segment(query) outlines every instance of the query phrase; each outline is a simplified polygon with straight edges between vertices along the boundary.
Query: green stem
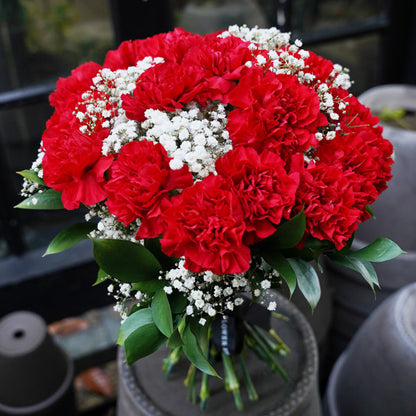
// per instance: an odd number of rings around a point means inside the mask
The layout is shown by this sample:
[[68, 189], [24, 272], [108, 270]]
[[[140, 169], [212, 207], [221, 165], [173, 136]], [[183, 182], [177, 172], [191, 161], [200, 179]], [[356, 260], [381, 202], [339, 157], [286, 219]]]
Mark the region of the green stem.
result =
[[162, 369], [164, 372], [164, 378], [168, 378], [171, 371], [174, 366], [175, 365], [180, 361], [182, 354], [182, 347], [179, 346], [171, 350], [167, 358], [164, 359], [164, 363]]
[[210, 396], [209, 385], [209, 375], [206, 373], [202, 373], [202, 377], [201, 386], [199, 397], [200, 397], [200, 409], [201, 411], [205, 410], [207, 400]]
[[240, 355], [239, 356], [239, 363], [242, 370], [244, 380], [248, 391], [249, 399], [251, 401], [257, 401], [258, 399], [258, 395], [256, 391], [253, 383], [249, 373], [245, 364], [244, 358]]
[[226, 391], [233, 393], [235, 403], [237, 410], [241, 411], [243, 410], [243, 406], [240, 393], [240, 384], [236, 375], [234, 365], [230, 357], [224, 353], [222, 353], [222, 358], [224, 366], [225, 374], [225, 387]]
[[284, 350], [286, 354], [287, 353], [290, 353], [290, 349], [287, 345], [278, 335], [272, 327], [269, 331], [269, 333], [276, 341], [279, 345], [281, 350]]
[[[200, 397], [200, 409], [201, 411], [205, 410], [207, 400], [210, 396], [209, 383], [209, 376], [208, 374], [203, 372], [202, 375], [201, 385], [199, 397]], [[213, 354], [210, 345], [209, 339], [211, 338], [211, 326], [208, 333], [208, 337], [207, 339], [208, 341], [204, 348], [204, 352], [208, 360], [208, 361], [212, 361]]]
[[195, 383], [196, 375], [196, 367], [192, 364], [191, 364], [188, 370], [187, 376], [185, 379], [184, 383], [186, 387], [188, 387], [187, 399], [193, 404], [196, 404], [196, 387]]
[[290, 318], [285, 315], [281, 314], [282, 313], [272, 312], [272, 316], [275, 318], [282, 320], [286, 322], [289, 322], [290, 320]]
[[272, 372], [279, 372], [282, 377], [285, 381], [289, 381], [286, 373], [282, 367], [278, 362], [275, 357], [273, 353], [269, 348], [268, 344], [263, 341], [262, 337], [257, 334], [254, 327], [246, 323], [245, 324], [247, 329], [255, 340], [257, 342], [268, 358], [270, 363], [272, 364], [270, 368]]

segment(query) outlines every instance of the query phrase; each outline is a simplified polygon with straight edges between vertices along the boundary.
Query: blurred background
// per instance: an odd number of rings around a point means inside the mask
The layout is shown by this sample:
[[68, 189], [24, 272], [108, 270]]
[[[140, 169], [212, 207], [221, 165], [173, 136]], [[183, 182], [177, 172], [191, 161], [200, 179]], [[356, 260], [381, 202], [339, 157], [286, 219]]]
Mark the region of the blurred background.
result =
[[[54, 88], [58, 78], [68, 76], [73, 68], [86, 61], [102, 62], [107, 50], [116, 48], [122, 40], [148, 37], [178, 27], [201, 34], [227, 28], [231, 24], [265, 27], [276, 26], [282, 30], [292, 32], [292, 41], [298, 38], [303, 41], [304, 47], [348, 68], [354, 82], [351, 92], [358, 95], [372, 87], [383, 84], [416, 84], [414, 45], [416, 41], [416, 9], [414, 0], [391, 1], [386, 0], [108, 0], [0, 0], [0, 250], [0, 317], [14, 310], [25, 309], [38, 313], [49, 323], [110, 304], [112, 299], [107, 296], [105, 288], [91, 287], [96, 278], [97, 269], [87, 242], [62, 255], [41, 257], [51, 238], [65, 226], [81, 217], [83, 213], [37, 212], [12, 209], [20, 200], [19, 193], [21, 178], [14, 172], [29, 168], [37, 153], [42, 132], [52, 111], [48, 103], [48, 95]], [[114, 346], [104, 346], [101, 361], [114, 354]], [[87, 367], [85, 362], [78, 365], [78, 370]]]

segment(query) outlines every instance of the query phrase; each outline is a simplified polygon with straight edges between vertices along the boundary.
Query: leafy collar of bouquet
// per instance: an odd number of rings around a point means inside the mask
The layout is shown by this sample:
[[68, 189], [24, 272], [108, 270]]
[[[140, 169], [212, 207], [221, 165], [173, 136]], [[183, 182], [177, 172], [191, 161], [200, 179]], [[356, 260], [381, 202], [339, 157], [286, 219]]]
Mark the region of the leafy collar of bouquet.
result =
[[[229, 30], [201, 36], [179, 29], [142, 40], [123, 42], [117, 50], [108, 52], [103, 65], [91, 62], [78, 66], [68, 78], [60, 79], [49, 100], [55, 111], [46, 126], [38, 156], [31, 169], [20, 172], [24, 177], [22, 195], [27, 198], [17, 207], [33, 209], [87, 209], [86, 222], [64, 229], [51, 243], [46, 254], [62, 251], [88, 236], [93, 242], [94, 256], [101, 269], [96, 283], [107, 281], [123, 319], [118, 342], [124, 346], [129, 364], [147, 355], [166, 342], [172, 349], [171, 364], [184, 352], [195, 367], [210, 375], [218, 375], [208, 354], [213, 325], [218, 316], [230, 316], [247, 301], [241, 294], [249, 294], [252, 303], [261, 303], [267, 311], [276, 311], [276, 301], [266, 301], [267, 290], [287, 284], [292, 295], [297, 286], [314, 309], [320, 297], [319, 279], [312, 262], [324, 254], [337, 263], [361, 273], [372, 289], [379, 284], [371, 262], [391, 259], [403, 251], [385, 237], [357, 251], [349, 249], [358, 224], [372, 217], [369, 207], [386, 187], [391, 175], [393, 145], [383, 137], [377, 118], [348, 91], [351, 84], [347, 70], [303, 48], [299, 40], [290, 45], [289, 34], [276, 30], [232, 26]], [[226, 384], [238, 392], [232, 361], [222, 350]]]

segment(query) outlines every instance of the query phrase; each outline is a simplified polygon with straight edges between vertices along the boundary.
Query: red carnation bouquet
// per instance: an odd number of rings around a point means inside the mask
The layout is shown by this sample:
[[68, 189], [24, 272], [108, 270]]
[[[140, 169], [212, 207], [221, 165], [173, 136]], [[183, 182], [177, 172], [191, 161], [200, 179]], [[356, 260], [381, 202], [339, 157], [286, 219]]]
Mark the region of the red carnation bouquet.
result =
[[[179, 29], [147, 39], [123, 42], [117, 50], [108, 52], [103, 65], [90, 62], [77, 67], [68, 78], [60, 79], [49, 100], [55, 111], [46, 126], [38, 156], [31, 169], [19, 173], [24, 176], [22, 195], [27, 198], [17, 207], [33, 209], [84, 209], [86, 222], [66, 228], [51, 243], [46, 254], [62, 251], [84, 238], [90, 237], [100, 270], [97, 282], [107, 282], [123, 321], [118, 342], [124, 346], [129, 364], [156, 350], [166, 342], [172, 349], [171, 362], [184, 352], [194, 366], [209, 375], [218, 375], [209, 356], [213, 323], [220, 317], [231, 315], [246, 302], [257, 302], [273, 313], [277, 305], [267, 297], [268, 290], [287, 284], [292, 294], [297, 286], [314, 309], [320, 297], [319, 280], [313, 264], [323, 255], [362, 274], [372, 288], [379, 283], [371, 262], [388, 260], [402, 253], [399, 247], [384, 237], [357, 252], [349, 249], [358, 224], [372, 217], [370, 207], [391, 179], [392, 144], [383, 138], [378, 121], [348, 90], [351, 84], [347, 70], [302, 48], [301, 41], [289, 42], [289, 34], [276, 30], [232, 26], [229, 30], [202, 36]], [[225, 378], [234, 376], [234, 367], [223, 350]], [[237, 406], [241, 408], [237, 385], [234, 391]]]

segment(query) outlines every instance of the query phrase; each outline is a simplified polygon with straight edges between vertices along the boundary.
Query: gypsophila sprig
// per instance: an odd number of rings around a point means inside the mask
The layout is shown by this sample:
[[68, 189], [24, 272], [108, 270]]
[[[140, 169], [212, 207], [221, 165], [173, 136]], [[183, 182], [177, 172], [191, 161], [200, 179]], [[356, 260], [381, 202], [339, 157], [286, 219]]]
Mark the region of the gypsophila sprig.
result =
[[[319, 279], [312, 262], [324, 254], [341, 264], [354, 264], [374, 290], [376, 276], [366, 274], [370, 262], [391, 259], [402, 251], [389, 239], [379, 239], [365, 250], [365, 259], [349, 248], [358, 225], [370, 217], [368, 206], [376, 200], [391, 178], [392, 144], [383, 138], [377, 118], [348, 91], [352, 83], [348, 70], [303, 48], [302, 42], [275, 28], [266, 29], [231, 26], [227, 31], [201, 36], [179, 29], [140, 40], [122, 42], [118, 49], [108, 52], [103, 65], [89, 62], [74, 69], [69, 77], [60, 79], [49, 100], [55, 111], [46, 126], [37, 158], [30, 170], [19, 172], [24, 178], [20, 208], [86, 209], [84, 225], [70, 228], [55, 238], [51, 252], [59, 251], [88, 236], [93, 242], [94, 255], [100, 268], [97, 284], [105, 281], [123, 320], [118, 341], [128, 349], [127, 357], [139, 357], [165, 342], [172, 348], [166, 367], [170, 369], [183, 352], [196, 368], [210, 375], [217, 375], [210, 358], [214, 348], [225, 360], [227, 384], [234, 371], [227, 354], [239, 354], [241, 350], [232, 350], [227, 333], [222, 335], [220, 347], [213, 342], [218, 320], [240, 319], [258, 303], [266, 321], [279, 306], [269, 293], [287, 283], [290, 293], [299, 288], [313, 309], [320, 297]], [[251, 347], [273, 367], [277, 365], [273, 355], [279, 348], [263, 353], [269, 343], [253, 324], [243, 326], [254, 332], [248, 335]], [[237, 407], [241, 408], [238, 387], [234, 389]], [[144, 326], [143, 336], [127, 340]], [[208, 386], [204, 377], [203, 400], [205, 404]], [[71, 244], [61, 244], [66, 237]]]

